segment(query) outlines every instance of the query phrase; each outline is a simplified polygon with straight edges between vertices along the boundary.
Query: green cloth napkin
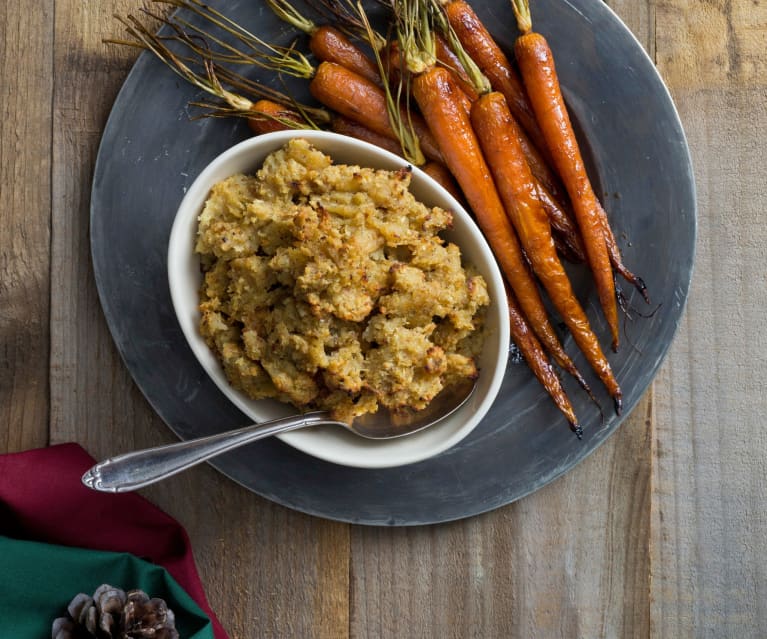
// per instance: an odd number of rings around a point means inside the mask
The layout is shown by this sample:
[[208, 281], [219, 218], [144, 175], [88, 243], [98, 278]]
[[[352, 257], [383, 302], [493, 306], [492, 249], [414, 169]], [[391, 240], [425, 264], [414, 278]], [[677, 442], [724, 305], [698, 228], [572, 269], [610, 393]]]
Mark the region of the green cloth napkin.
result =
[[66, 615], [66, 608], [73, 597], [81, 592], [91, 595], [100, 584], [107, 583], [125, 590], [141, 589], [151, 597], [162, 597], [175, 614], [176, 624], [181, 639], [214, 639], [212, 625], [207, 616], [164, 568], [138, 558], [132, 554], [99, 551], [20, 540], [0, 535], [0, 636], [18, 639], [46, 639], [50, 637], [52, 623], [55, 618]]

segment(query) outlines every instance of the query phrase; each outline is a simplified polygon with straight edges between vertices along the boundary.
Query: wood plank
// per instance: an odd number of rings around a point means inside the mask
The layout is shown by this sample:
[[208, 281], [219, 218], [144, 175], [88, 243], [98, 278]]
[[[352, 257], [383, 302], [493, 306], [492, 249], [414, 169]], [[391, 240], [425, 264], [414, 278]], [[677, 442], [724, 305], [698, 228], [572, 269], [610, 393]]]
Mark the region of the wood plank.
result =
[[[297, 513], [257, 497], [206, 466], [186, 472], [142, 493], [181, 521], [191, 536], [199, 569], [212, 605], [232, 637], [337, 639], [348, 636], [348, 620], [349, 538], [347, 525], [322, 520]], [[141, 445], [156, 444], [156, 435]]]
[[767, 62], [765, 51], [765, 31], [767, 23], [767, 6], [758, 0], [747, 2], [734, 2], [726, 0], [703, 2], [696, 0], [662, 0], [657, 3], [657, 65], [674, 90], [701, 88], [726, 88], [764, 85]]
[[[352, 592], [351, 633], [352, 637], [386, 639], [407, 636], [447, 638], [523, 637], [527, 639], [565, 637], [649, 637], [649, 556], [652, 392], [648, 392], [629, 419], [605, 445], [565, 476], [535, 494], [505, 508], [468, 520], [437, 526], [401, 530], [352, 528]], [[653, 3], [620, 1], [609, 3], [653, 54]]]
[[[112, 103], [136, 52], [104, 45], [102, 39], [120, 32], [111, 14], [129, 12], [138, 6], [131, 0], [86, 5], [76, 0], [59, 0], [56, 7], [55, 92], [54, 134], [52, 314], [51, 441], [77, 441], [97, 458], [172, 441], [173, 437], [156, 416], [131, 381], [113, 345], [99, 305], [89, 258], [88, 229], [90, 182], [100, 136]], [[192, 540], [201, 574], [212, 605], [233, 637], [323, 638], [348, 636], [348, 526], [319, 520], [276, 506], [235, 485], [205, 465], [145, 491], [146, 496], [184, 524]]]
[[52, 97], [52, 63], [51, 54], [53, 0], [37, 3], [33, 12], [16, 3], [3, 3], [0, 7], [0, 75], [3, 79], [3, 89], [0, 93], [0, 206], [3, 222], [0, 240], [0, 452], [13, 452], [46, 445], [48, 438], [49, 274], [50, 260], [50, 157]]
[[767, 624], [767, 577], [764, 558], [767, 554], [767, 516], [763, 505], [767, 484], [767, 441], [763, 421], [767, 408], [764, 356], [767, 339], [762, 331], [767, 232], [764, 225], [764, 141], [767, 137], [767, 57], [764, 46], [767, 35], [767, 6], [761, 3], [666, 1], [658, 4], [658, 56], [660, 70], [667, 79], [685, 125], [693, 157], [699, 202], [698, 252], [687, 313], [669, 359], [656, 384], [652, 528], [652, 626], [654, 635], [674, 637], [762, 637]]
[[517, 637], [549, 639], [556, 637], [646, 637], [649, 633], [648, 571], [649, 497], [649, 400], [645, 400], [614, 437], [591, 457], [555, 483], [520, 502], [476, 518], [439, 526], [400, 530], [352, 528], [352, 636], [361, 638], [432, 637]]
[[649, 1], [632, 2], [625, 0], [604, 0], [606, 4], [614, 11], [636, 36], [651, 59], [655, 60], [655, 2]]
[[656, 458], [653, 481], [653, 624], [659, 635], [682, 637], [752, 636], [767, 627], [765, 556], [767, 552], [767, 520], [764, 507], [767, 471], [767, 442], [763, 422], [766, 411], [764, 360], [767, 344], [760, 329], [763, 319], [765, 244], [767, 240], [763, 222], [763, 146], [757, 142], [767, 137], [767, 113], [764, 109], [765, 88], [761, 87], [691, 92], [679, 100], [695, 160], [699, 203], [699, 239], [696, 267], [686, 319], [657, 384]]

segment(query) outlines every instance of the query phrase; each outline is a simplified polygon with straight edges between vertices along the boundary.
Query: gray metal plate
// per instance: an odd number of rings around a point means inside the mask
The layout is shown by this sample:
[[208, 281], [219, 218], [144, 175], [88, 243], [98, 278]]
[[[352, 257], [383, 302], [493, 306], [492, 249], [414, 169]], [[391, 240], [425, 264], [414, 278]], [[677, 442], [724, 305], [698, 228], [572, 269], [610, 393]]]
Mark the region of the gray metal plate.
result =
[[[146, 53], [138, 59], [116, 101], [104, 133], [96, 165], [91, 202], [91, 247], [96, 281], [104, 313], [117, 346], [133, 378], [159, 415], [182, 440], [246, 424], [248, 420], [227, 401], [205, 374], [188, 347], [174, 316], [167, 284], [166, 249], [174, 213], [188, 186], [214, 156], [249, 135], [246, 126], [240, 121], [208, 120], [190, 121], [189, 101], [206, 97], [182, 81]], [[567, 100], [584, 141], [591, 171], [603, 196], [628, 267], [644, 277], [658, 310], [649, 317], [626, 321], [622, 349], [609, 358], [624, 392], [624, 417], [634, 408], [658, 369], [677, 329], [687, 296], [693, 264], [696, 229], [694, 184], [685, 136], [669, 94], [649, 58], [625, 26], [600, 0], [535, 0], [531, 3], [535, 28], [546, 35], [554, 51]], [[410, 525], [436, 523], [467, 517], [505, 505], [534, 491], [566, 472], [600, 445], [621, 423], [593, 375], [589, 377], [605, 408], [605, 420], [571, 380], [564, 381], [585, 429], [584, 440], [577, 441], [525, 364], [510, 364], [500, 394], [489, 414], [465, 441], [442, 455], [414, 465], [382, 470], [353, 469], [316, 460], [276, 440], [262, 441], [218, 458], [213, 466], [256, 493], [291, 508], [335, 520], [374, 525]], [[214, 3], [239, 22], [273, 42], [288, 43], [295, 35], [255, 1]], [[516, 34], [509, 0], [477, 0], [472, 4], [508, 51]], [[580, 269], [573, 269], [576, 287], [604, 344], [609, 342], [591, 285]], [[566, 334], [564, 343], [582, 372], [589, 368]], [[647, 309], [635, 293], [628, 300], [641, 311]]]

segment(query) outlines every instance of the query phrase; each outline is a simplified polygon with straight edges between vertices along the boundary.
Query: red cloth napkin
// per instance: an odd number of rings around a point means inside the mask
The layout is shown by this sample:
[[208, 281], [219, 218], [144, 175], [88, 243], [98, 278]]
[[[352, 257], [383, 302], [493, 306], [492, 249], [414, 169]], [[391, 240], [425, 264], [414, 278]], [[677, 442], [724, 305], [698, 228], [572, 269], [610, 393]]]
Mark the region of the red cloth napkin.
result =
[[82, 474], [96, 462], [78, 444], [65, 444], [0, 456], [0, 534], [16, 538], [91, 549], [130, 553], [164, 567], [208, 615], [212, 623], [216, 639], [229, 639], [208, 603], [195, 565], [190, 542], [185, 530], [177, 521], [137, 494], [108, 494], [96, 492], [81, 484]]

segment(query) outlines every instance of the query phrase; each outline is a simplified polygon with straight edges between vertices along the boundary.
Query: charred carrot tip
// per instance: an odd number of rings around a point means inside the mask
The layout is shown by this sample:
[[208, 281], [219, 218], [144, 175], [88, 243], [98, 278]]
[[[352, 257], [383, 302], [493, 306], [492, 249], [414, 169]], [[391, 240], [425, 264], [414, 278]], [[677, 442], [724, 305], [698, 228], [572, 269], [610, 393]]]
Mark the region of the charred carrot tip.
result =
[[614, 397], [614, 403], [616, 414], [620, 416], [622, 413], [622, 396], [618, 395]]
[[571, 428], [574, 433], [579, 440], [582, 440], [583, 436], [583, 429], [580, 425], [576, 424], [572, 424]]
[[651, 303], [648, 291], [646, 285], [641, 277], [635, 276], [635, 280], [633, 283], [638, 292], [641, 294], [644, 300], [647, 304]]

